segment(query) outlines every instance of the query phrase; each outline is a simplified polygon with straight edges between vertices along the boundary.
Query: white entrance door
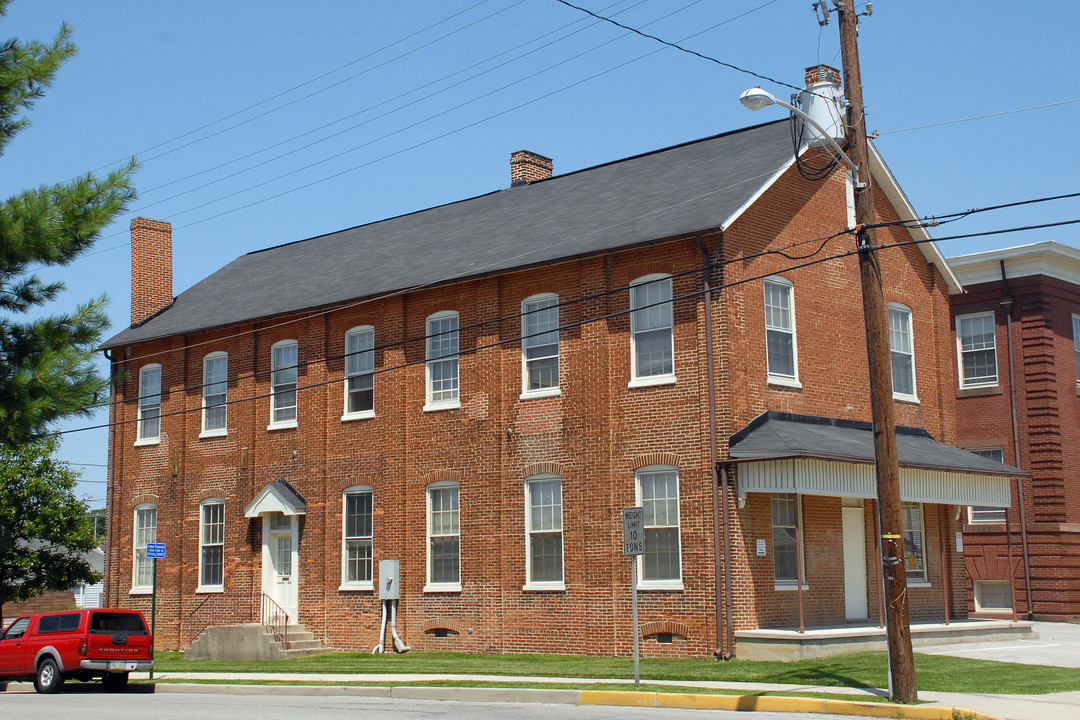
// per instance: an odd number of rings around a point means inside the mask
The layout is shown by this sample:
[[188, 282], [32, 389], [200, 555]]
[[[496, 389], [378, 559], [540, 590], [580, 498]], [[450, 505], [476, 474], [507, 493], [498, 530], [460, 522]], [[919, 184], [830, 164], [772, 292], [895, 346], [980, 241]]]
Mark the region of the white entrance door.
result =
[[857, 507], [848, 506], [850, 499], [846, 499], [842, 511], [842, 526], [844, 563], [845, 613], [847, 619], [864, 619], [868, 617], [867, 594], [867, 581], [864, 512], [861, 500]]
[[298, 584], [297, 516], [284, 516], [280, 511], [263, 514], [263, 563], [262, 581], [263, 593], [269, 597], [288, 614], [290, 624], [297, 623], [297, 588]]

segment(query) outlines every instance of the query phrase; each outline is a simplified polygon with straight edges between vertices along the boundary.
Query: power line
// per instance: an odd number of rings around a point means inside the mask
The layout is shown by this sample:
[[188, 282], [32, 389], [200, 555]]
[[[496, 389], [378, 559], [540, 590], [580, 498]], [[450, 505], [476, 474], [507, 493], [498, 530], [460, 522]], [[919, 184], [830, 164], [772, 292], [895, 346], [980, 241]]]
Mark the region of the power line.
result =
[[[632, 27], [618, 22], [613, 19], [593, 12], [589, 10], [571, 3], [566, 0], [556, 0], [557, 2], [638, 35], [658, 42], [664, 45], [745, 74], [799, 91], [804, 89], [776, 79], [751, 71], [684, 47], [676, 43], [670, 42]], [[743, 14], [745, 15], [772, 4], [778, 0], [771, 0]]]
[[1053, 107], [1080, 102], [1080, 98], [1067, 100], [1019, 109], [998, 112], [965, 118], [911, 127], [902, 129], [887, 131], [881, 131], [876, 133], [877, 136], [881, 136], [937, 127], [996, 117], [1035, 110]]

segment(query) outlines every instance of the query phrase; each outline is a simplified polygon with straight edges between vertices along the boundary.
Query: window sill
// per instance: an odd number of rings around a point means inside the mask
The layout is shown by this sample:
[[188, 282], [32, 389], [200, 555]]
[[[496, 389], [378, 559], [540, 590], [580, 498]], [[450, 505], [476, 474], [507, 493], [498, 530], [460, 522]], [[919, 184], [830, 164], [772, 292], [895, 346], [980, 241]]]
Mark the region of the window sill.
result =
[[222, 429], [218, 430], [210, 430], [201, 432], [198, 439], [213, 438], [222, 437], [226, 437], [228, 433], [227, 429]]
[[374, 582], [369, 582], [367, 583], [344, 583], [338, 587], [338, 592], [370, 592], [374, 590]]
[[519, 396], [519, 400], [527, 400], [536, 398], [555, 397], [561, 396], [561, 388], [556, 387], [541, 390], [529, 391], [525, 391]]
[[649, 582], [638, 582], [638, 591], [683, 591], [684, 587], [682, 581], [653, 581]]
[[155, 437], [153, 438], [142, 438], [138, 439], [134, 442], [134, 446], [138, 447], [145, 446], [160, 445], [160, 437]]
[[153, 589], [150, 587], [133, 587], [129, 592], [129, 596], [135, 596], [150, 595], [153, 593]]
[[647, 377], [633, 378], [628, 384], [628, 388], [637, 388], [670, 385], [675, 385], [677, 380], [676, 376], [672, 374], [670, 375], [663, 375]]
[[453, 401], [434, 403], [426, 403], [423, 408], [423, 412], [435, 412], [447, 410], [461, 409], [460, 400], [455, 400]]
[[774, 584], [774, 590], [779, 592], [782, 591], [794, 591], [798, 590], [809, 591], [810, 587], [807, 583], [803, 583], [800, 588], [797, 583], [793, 582], [778, 583], [780, 582]]
[[296, 429], [298, 427], [298, 423], [295, 419], [290, 421], [272, 422], [267, 426], [267, 431], [272, 431], [292, 429]]
[[195, 590], [195, 594], [199, 594], [224, 593], [224, 586], [198, 586]]
[[956, 397], [972, 397], [977, 396], [1000, 395], [1004, 392], [998, 383], [993, 384], [966, 386], [962, 386], [957, 390]]
[[802, 384], [796, 379], [777, 376], [768, 376], [766, 384], [776, 386], [802, 390]]
[[460, 583], [452, 583], [430, 584], [431, 583], [425, 585], [422, 591], [424, 593], [458, 593], [462, 592], [462, 587]]
[[344, 414], [341, 418], [341, 422], [346, 422], [360, 420], [373, 419], [375, 416], [375, 410], [370, 410]]
[[528, 592], [563, 592], [566, 590], [565, 583], [561, 582], [547, 582], [545, 583], [528, 583], [523, 586], [522, 590]]
[[893, 393], [893, 400], [897, 402], [902, 402], [917, 405], [921, 404], [917, 396], [910, 395], [898, 393]]
[[931, 582], [924, 580], [915, 580], [909, 579], [907, 582], [907, 588], [928, 588], [932, 587]]

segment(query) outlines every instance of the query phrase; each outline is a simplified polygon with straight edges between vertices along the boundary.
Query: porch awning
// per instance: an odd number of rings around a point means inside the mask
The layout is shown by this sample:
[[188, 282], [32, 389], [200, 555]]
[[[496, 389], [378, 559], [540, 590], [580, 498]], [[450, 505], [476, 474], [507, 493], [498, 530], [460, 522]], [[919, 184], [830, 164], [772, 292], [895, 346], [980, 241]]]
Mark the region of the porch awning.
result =
[[286, 481], [282, 479], [267, 484], [248, 505], [245, 510], [245, 517], [252, 518], [271, 512], [282, 512], [285, 516], [302, 515], [306, 514], [306, 503], [304, 498]]
[[[872, 424], [863, 422], [781, 413], [770, 411], [760, 416], [730, 438], [730, 460], [741, 464], [737, 474], [739, 492], [793, 492], [818, 495], [876, 498], [875, 459]], [[1025, 471], [995, 462], [936, 441], [928, 432], [920, 428], [897, 427], [897, 448], [900, 467], [900, 489], [902, 500], [950, 504], [1006, 507], [1010, 505], [1009, 478], [1028, 476]]]

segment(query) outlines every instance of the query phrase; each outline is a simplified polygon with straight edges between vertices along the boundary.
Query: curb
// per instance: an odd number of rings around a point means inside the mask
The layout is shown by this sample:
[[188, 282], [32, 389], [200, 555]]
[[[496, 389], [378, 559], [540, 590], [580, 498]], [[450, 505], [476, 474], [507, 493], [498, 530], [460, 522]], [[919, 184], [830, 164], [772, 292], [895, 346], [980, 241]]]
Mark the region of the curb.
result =
[[598, 705], [675, 708], [798, 713], [836, 714], [866, 717], [909, 718], [913, 720], [952, 720], [956, 714], [981, 720], [999, 720], [992, 716], [960, 708], [932, 706], [901, 706], [890, 704], [812, 698], [748, 695], [712, 695], [646, 692], [585, 690], [581, 692], [580, 705]]

